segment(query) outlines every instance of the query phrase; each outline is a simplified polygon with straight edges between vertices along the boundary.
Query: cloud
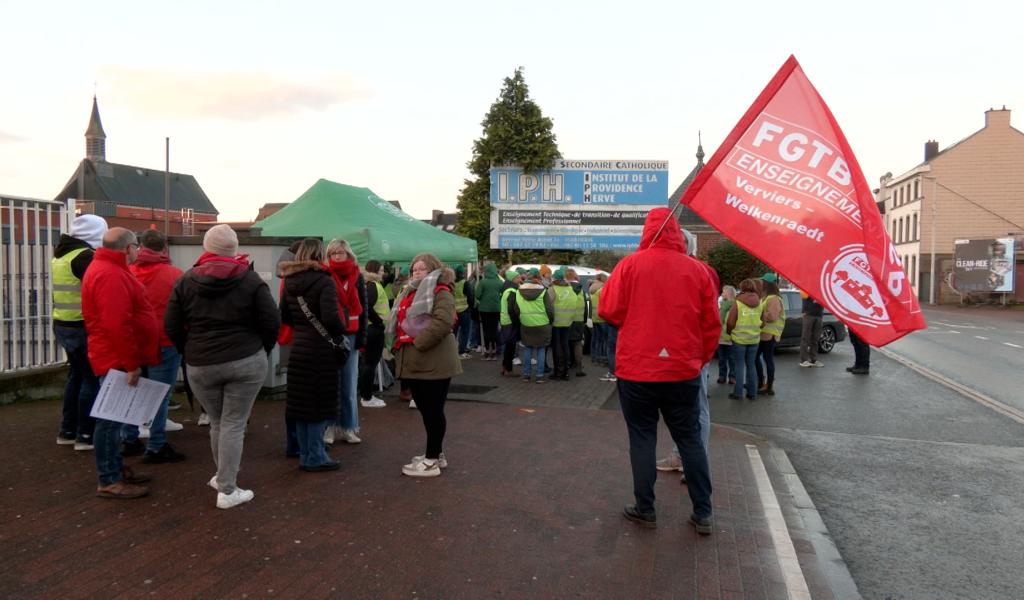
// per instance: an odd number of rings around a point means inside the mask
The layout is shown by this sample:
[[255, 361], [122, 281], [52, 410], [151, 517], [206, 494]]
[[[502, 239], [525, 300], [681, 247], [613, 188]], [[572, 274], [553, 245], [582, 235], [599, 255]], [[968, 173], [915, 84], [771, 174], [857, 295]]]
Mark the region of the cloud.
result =
[[28, 138], [15, 134], [0, 131], [0, 143], [14, 143], [23, 142], [28, 140]]
[[297, 78], [257, 72], [192, 72], [164, 69], [138, 69], [111, 67], [100, 72], [117, 104], [128, 104], [143, 112], [160, 115], [177, 115], [221, 118], [235, 120], [253, 120], [293, 114], [306, 110], [323, 111], [335, 105], [370, 97], [370, 91], [360, 86], [350, 75], [333, 73]]

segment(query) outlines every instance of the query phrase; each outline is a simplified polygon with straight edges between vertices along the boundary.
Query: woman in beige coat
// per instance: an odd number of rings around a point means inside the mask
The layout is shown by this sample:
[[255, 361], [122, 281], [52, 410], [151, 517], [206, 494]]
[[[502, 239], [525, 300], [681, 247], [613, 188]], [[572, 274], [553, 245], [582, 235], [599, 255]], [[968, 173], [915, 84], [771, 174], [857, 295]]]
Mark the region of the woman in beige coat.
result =
[[443, 450], [443, 441], [446, 429], [444, 406], [451, 378], [462, 372], [456, 340], [452, 332], [456, 316], [452, 285], [455, 274], [431, 254], [420, 254], [412, 261], [409, 285], [397, 300], [388, 325], [386, 336], [395, 354], [396, 374], [411, 391], [422, 417], [427, 436], [425, 455], [414, 456], [411, 462], [403, 466], [402, 473], [414, 477], [433, 477], [441, 474], [441, 469], [448, 466]]

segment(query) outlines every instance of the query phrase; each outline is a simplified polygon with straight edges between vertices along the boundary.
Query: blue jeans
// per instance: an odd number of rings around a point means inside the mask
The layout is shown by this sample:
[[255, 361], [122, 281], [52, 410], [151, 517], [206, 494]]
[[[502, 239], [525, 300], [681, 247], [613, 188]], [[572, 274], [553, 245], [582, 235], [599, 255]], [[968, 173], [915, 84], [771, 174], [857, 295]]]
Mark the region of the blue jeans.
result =
[[733, 394], [737, 396], [743, 396], [745, 384], [747, 396], [754, 397], [757, 395], [757, 377], [755, 363], [756, 353], [757, 355], [758, 344], [733, 344], [733, 353], [736, 370], [736, 382], [734, 387]]
[[326, 427], [330, 425], [331, 421], [312, 422], [306, 421], [294, 421], [296, 437], [299, 447], [299, 467], [315, 467], [332, 462], [326, 452], [323, 436]]
[[469, 348], [472, 349], [478, 348], [481, 344], [481, 319], [472, 318], [472, 311], [470, 311], [471, 318], [471, 322], [469, 342]]
[[[123, 423], [102, 419], [96, 419], [93, 439], [95, 459], [98, 473], [99, 486], [104, 487], [114, 484], [122, 479], [123, 461], [120, 452], [124, 429]], [[98, 381], [101, 386], [106, 377], [101, 377]]]
[[590, 351], [592, 362], [599, 363], [604, 361], [606, 353], [606, 323], [593, 323]]
[[735, 378], [736, 368], [735, 359], [732, 350], [732, 344], [719, 344], [717, 353], [718, 355], [718, 379], [725, 380], [730, 377]]
[[181, 361], [181, 356], [173, 346], [161, 348], [161, 361], [159, 365], [145, 368], [145, 377], [150, 379], [171, 385], [150, 425], [150, 437], [146, 448], [152, 452], [158, 452], [166, 442], [166, 422], [169, 402], [176, 384]]
[[606, 353], [608, 365], [608, 369], [613, 375], [615, 372], [615, 358], [617, 339], [617, 329], [613, 326], [607, 323], [606, 328], [607, 337], [606, 338]]
[[75, 438], [79, 441], [92, 443], [95, 421], [90, 415], [99, 387], [99, 380], [93, 373], [87, 357], [87, 335], [84, 328], [53, 325], [56, 339], [66, 353], [69, 367], [68, 377], [65, 387], [63, 399], [62, 419], [59, 433], [62, 437]]
[[[765, 376], [767, 376], [767, 381], [774, 382], [775, 376], [775, 371], [774, 354], [777, 341], [772, 338], [768, 340], [763, 340], [759, 342], [755, 361], [758, 381], [760, 382], [765, 380]], [[762, 370], [762, 358], [764, 363], [764, 367]]]
[[286, 446], [285, 455], [291, 457], [300, 456], [300, 449], [299, 447], [296, 421], [285, 416], [286, 432]]
[[455, 332], [458, 343], [458, 350], [459, 354], [467, 353], [469, 348], [471, 331], [473, 327], [472, 311], [466, 310], [466, 311], [458, 313], [457, 317], [456, 332]]
[[681, 454], [694, 514], [699, 518], [710, 517], [712, 512], [711, 496], [712, 490], [707, 455], [702, 446], [700, 436], [699, 377], [688, 381], [662, 382], [635, 382], [619, 379], [617, 383], [621, 406], [629, 434], [630, 454], [637, 511], [644, 513], [654, 512], [654, 486], [657, 475], [656, 462], [657, 428], [660, 412]]
[[335, 423], [338, 427], [348, 430], [358, 430], [357, 390], [358, 386], [359, 364], [359, 354], [355, 348], [355, 335], [345, 335], [352, 349], [346, 363], [338, 369], [338, 391], [339, 415]]
[[539, 380], [544, 378], [546, 353], [546, 347], [540, 347], [534, 348], [526, 346], [523, 351], [522, 368], [523, 378], [528, 379], [532, 376], [534, 366], [532, 363], [534, 356], [537, 360], [536, 369], [536, 378]]

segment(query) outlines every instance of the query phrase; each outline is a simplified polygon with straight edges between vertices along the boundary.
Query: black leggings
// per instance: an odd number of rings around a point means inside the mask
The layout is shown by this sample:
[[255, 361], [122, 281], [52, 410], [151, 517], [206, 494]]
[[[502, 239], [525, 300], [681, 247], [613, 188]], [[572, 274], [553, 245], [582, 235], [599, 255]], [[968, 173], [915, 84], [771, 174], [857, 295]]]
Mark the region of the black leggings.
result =
[[[772, 338], [768, 340], [760, 340], [755, 359], [756, 370], [759, 383], [763, 381], [767, 375], [767, 382], [773, 382], [775, 378], [775, 371], [774, 354], [776, 343], [776, 339]], [[764, 362], [764, 366], [762, 368], [762, 358]]]
[[496, 352], [498, 340], [498, 328], [500, 313], [496, 312], [480, 312], [480, 316], [482, 322], [484, 346], [487, 352]]
[[554, 373], [555, 377], [562, 377], [567, 376], [570, 360], [570, 335], [571, 327], [552, 327], [552, 337], [551, 344], [553, 357]]
[[444, 406], [451, 378], [439, 380], [402, 379], [410, 388], [418, 410], [420, 411], [427, 435], [427, 442], [425, 455], [427, 459], [437, 459], [443, 449], [443, 441], [446, 431], [446, 420], [444, 412]]
[[384, 349], [384, 328], [377, 325], [368, 325], [366, 337], [365, 349], [360, 358], [360, 366], [358, 384], [359, 397], [364, 400], [369, 400], [373, 394], [373, 383], [376, 370]]

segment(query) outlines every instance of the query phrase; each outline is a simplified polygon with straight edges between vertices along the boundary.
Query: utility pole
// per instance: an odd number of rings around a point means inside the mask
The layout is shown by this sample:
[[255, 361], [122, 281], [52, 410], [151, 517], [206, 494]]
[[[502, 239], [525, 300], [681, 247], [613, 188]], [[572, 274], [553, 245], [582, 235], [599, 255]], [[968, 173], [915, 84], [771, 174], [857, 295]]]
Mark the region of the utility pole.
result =
[[169, 160], [169, 137], [165, 137], [165, 176], [164, 221], [164, 234], [166, 238], [170, 236], [169, 228], [170, 196], [170, 183]]
[[930, 251], [930, 274], [929, 305], [936, 305], [936, 290], [937, 286], [936, 275], [936, 234], [938, 186], [937, 185], [937, 178], [933, 176], [924, 177], [932, 182], [931, 216]]

